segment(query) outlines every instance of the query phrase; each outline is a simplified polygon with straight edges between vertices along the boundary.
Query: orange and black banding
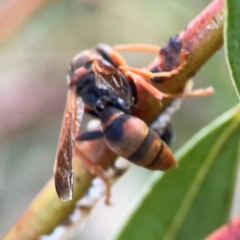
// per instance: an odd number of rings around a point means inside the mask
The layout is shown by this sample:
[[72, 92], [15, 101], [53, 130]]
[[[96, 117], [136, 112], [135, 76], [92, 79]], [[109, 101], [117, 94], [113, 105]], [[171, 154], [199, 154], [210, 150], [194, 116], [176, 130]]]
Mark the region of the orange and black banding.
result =
[[114, 113], [111, 117], [111, 121], [106, 121], [102, 123], [104, 136], [107, 144], [114, 152], [121, 156], [138, 165], [154, 170], [166, 170], [174, 166], [175, 166], [175, 160], [173, 155], [171, 151], [163, 141], [140, 119], [130, 115], [124, 114], [118, 115]]
[[112, 119], [112, 121], [108, 121], [108, 124], [102, 124], [103, 126], [103, 131], [105, 139], [107, 144], [110, 148], [111, 149], [118, 154], [126, 158], [132, 154], [140, 145], [142, 141], [147, 134], [148, 130], [148, 128], [144, 122], [137, 118], [130, 115], [125, 114], [121, 114]]
[[141, 143], [140, 145], [128, 158], [131, 162], [135, 163], [135, 164], [143, 166], [147, 168], [148, 165], [150, 165], [157, 155], [161, 146], [161, 141], [157, 136], [152, 130], [148, 129], [148, 131], [147, 135], [143, 138]]
[[177, 162], [176, 162], [173, 154], [171, 150], [164, 141], [161, 141], [161, 146], [155, 159], [153, 159], [151, 164], [146, 167], [147, 168], [153, 170], [167, 170], [169, 169], [177, 166]]
[[152, 170], [166, 170], [171, 168], [176, 165], [175, 159], [171, 151], [167, 145], [150, 129], [149, 129], [148, 133], [137, 150], [130, 156], [127, 159], [136, 164]]

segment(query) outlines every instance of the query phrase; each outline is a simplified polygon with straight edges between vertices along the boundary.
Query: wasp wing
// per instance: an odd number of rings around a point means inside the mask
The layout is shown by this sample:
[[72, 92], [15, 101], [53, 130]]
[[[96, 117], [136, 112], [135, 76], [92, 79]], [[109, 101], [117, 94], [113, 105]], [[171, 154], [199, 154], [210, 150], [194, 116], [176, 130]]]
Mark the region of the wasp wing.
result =
[[101, 61], [95, 61], [94, 64], [94, 71], [96, 78], [96, 84], [98, 88], [103, 89], [107, 89], [111, 91], [118, 97], [122, 99], [128, 106], [132, 106], [135, 104], [135, 100], [133, 95], [133, 91], [132, 87], [126, 77], [122, 71], [116, 68], [109, 63], [103, 60]]
[[67, 201], [72, 200], [73, 194], [73, 147], [75, 139], [74, 139], [79, 131], [80, 125], [84, 110], [84, 105], [81, 99], [77, 98], [74, 89], [69, 89], [67, 96], [67, 102], [65, 110], [60, 136], [55, 162], [54, 169], [54, 173], [55, 185], [56, 191], [59, 197], [63, 201]]

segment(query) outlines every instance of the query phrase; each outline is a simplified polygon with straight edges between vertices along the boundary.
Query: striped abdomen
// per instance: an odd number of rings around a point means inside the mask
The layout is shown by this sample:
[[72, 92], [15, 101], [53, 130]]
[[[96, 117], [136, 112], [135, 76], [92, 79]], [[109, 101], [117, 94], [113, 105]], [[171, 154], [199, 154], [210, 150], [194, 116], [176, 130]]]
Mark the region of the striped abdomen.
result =
[[174, 157], [171, 151], [167, 145], [141, 120], [131, 115], [124, 114], [121, 112], [115, 110], [112, 114], [109, 113], [102, 118], [101, 119], [102, 121], [103, 133], [107, 144], [112, 151], [136, 164], [152, 170], [166, 170], [176, 165]]

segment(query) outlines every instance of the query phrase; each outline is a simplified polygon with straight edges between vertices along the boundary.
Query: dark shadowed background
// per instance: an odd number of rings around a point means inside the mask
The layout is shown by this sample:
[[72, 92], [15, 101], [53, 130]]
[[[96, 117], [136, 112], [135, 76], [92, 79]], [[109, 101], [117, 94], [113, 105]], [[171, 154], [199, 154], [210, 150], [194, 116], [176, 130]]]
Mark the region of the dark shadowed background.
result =
[[[66, 96], [67, 87], [65, 77], [68, 66], [72, 58], [77, 52], [91, 48], [101, 42], [107, 43], [111, 45], [127, 43], [147, 43], [161, 45], [181, 30], [211, 1], [183, 0], [173, 0], [169, 1], [159, 0], [94, 0], [90, 1], [72, 0], [66, 1], [52, 1], [36, 13], [17, 29], [11, 37], [0, 49], [0, 237], [4, 234], [13, 224], [27, 207], [34, 197], [52, 176], [55, 153], [58, 140]], [[231, 83], [224, 57], [224, 52], [221, 48], [194, 77], [195, 88], [213, 86], [216, 92], [214, 97], [185, 99], [181, 108], [172, 121], [177, 136], [173, 147], [175, 151], [186, 142], [197, 131], [238, 102], [235, 92]], [[76, 239], [106, 239], [120, 222], [131, 203], [152, 172], [133, 166], [114, 187], [112, 200], [113, 204], [110, 208], [100, 203], [95, 212], [88, 221], [84, 229]], [[153, 59], [153, 55], [138, 53], [126, 53], [126, 57], [129, 63], [137, 67], [144, 67]], [[233, 212], [240, 212], [240, 207], [236, 202]], [[0, 13], [5, 2], [0, 0]]]

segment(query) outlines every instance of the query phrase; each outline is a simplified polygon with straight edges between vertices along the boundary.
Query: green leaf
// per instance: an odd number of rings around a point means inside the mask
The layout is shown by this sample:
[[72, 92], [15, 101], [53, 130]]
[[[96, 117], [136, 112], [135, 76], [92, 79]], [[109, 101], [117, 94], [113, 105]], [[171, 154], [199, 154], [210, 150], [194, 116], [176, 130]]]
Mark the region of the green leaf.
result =
[[118, 240], [146, 240], [195, 239], [193, 240], [202, 239], [225, 222], [228, 218], [232, 199], [239, 153], [240, 121], [240, 106], [226, 113], [211, 124], [203, 129], [176, 154], [179, 161], [179, 167], [163, 174], [156, 172], [146, 185], [134, 205], [123, 227], [113, 239]]
[[224, 33], [225, 41], [225, 46], [227, 58], [227, 60], [230, 72], [231, 77], [239, 98], [240, 98], [240, 23], [240, 1], [238, 0], [227, 0], [226, 2], [225, 0], [226, 6], [226, 14], [225, 29]]

